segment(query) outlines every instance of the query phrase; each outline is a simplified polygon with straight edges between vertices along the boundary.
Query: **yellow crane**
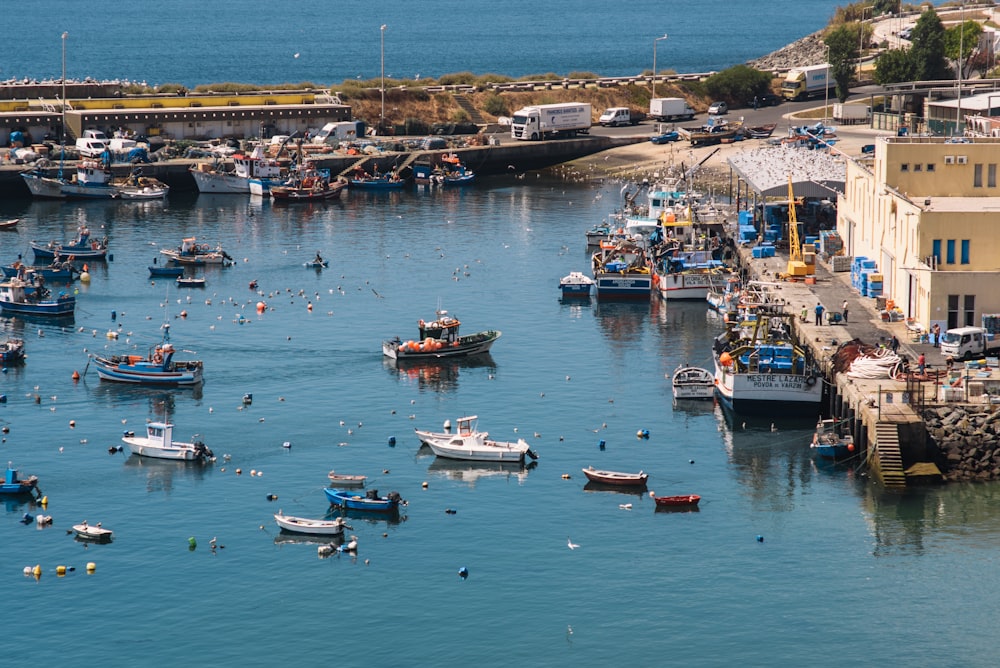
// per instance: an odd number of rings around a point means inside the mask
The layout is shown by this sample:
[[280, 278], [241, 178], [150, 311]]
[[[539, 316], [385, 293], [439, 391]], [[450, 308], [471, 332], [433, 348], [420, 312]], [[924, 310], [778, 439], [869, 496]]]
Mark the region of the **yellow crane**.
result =
[[798, 231], [798, 225], [793, 188], [793, 182], [790, 174], [788, 180], [789, 232], [789, 258], [785, 278], [803, 277], [815, 274], [815, 252], [813, 244], [803, 245], [800, 241]]

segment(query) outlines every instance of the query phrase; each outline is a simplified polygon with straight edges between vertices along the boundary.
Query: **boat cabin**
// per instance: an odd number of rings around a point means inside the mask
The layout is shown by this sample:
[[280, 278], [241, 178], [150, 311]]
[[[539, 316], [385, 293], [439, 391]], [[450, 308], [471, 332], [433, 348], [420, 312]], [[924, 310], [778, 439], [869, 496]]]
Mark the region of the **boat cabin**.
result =
[[418, 320], [419, 334], [419, 339], [422, 340], [429, 338], [441, 340], [449, 344], [459, 341], [459, 330], [460, 322], [455, 318], [448, 315], [444, 310], [436, 312], [437, 319], [429, 323], [422, 320]]
[[150, 443], [156, 443], [161, 446], [169, 446], [172, 442], [172, 432], [173, 426], [172, 424], [157, 422], [151, 422], [147, 424], [147, 437]]
[[467, 436], [476, 431], [476, 422], [479, 416], [465, 416], [457, 419], [457, 432], [459, 436]]

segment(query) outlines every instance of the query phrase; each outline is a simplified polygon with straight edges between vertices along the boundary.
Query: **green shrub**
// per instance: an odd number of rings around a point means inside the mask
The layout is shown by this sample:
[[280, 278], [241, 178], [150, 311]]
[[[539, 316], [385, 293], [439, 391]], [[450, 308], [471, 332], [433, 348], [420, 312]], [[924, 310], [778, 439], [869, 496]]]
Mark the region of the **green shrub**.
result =
[[483, 110], [494, 116], [504, 116], [509, 115], [509, 108], [507, 99], [498, 94], [494, 93], [486, 97], [483, 101]]

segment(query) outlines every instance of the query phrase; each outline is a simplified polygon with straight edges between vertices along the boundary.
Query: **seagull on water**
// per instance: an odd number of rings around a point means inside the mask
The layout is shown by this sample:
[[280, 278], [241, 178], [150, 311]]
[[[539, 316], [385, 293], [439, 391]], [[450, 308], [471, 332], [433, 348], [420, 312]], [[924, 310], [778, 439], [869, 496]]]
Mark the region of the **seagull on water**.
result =
[[569, 549], [574, 550], [579, 547], [581, 547], [577, 544], [573, 543], [569, 537], [568, 537], [567, 541], [567, 545]]

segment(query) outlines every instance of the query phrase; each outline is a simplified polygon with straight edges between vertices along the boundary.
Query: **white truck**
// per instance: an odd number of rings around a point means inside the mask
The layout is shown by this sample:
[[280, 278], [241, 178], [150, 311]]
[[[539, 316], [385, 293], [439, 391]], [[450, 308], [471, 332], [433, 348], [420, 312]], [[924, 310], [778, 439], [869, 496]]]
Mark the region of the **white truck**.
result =
[[967, 359], [984, 357], [988, 352], [996, 352], [1000, 345], [1000, 340], [995, 341], [988, 337], [985, 328], [973, 326], [949, 329], [941, 335], [940, 344], [940, 351], [946, 357], [963, 360]]
[[684, 120], [690, 120], [694, 118], [695, 112], [689, 105], [685, 99], [676, 97], [669, 98], [652, 98], [650, 101], [650, 107], [649, 116], [654, 120], [663, 122], [667, 121]]
[[104, 132], [97, 130], [84, 130], [84, 136], [76, 140], [75, 146], [79, 154], [84, 157], [94, 158], [98, 158], [109, 148], [108, 139]]
[[612, 107], [605, 110], [600, 116], [598, 121], [601, 126], [607, 126], [614, 127], [618, 126], [635, 125], [641, 122], [645, 118], [645, 114], [640, 111], [630, 109], [627, 107]]
[[782, 83], [782, 95], [789, 100], [802, 100], [812, 96], [822, 95], [834, 88], [836, 84], [831, 75], [829, 64], [825, 63], [806, 67], [794, 68], [788, 71], [785, 79]]
[[857, 104], [847, 104], [837, 103], [833, 105], [833, 119], [838, 122], [848, 124], [856, 124], [868, 122], [871, 116], [871, 107], [867, 105]]
[[572, 102], [566, 103], [549, 104], [524, 107], [513, 114], [511, 122], [511, 137], [520, 140], [539, 140], [557, 136], [574, 136], [579, 133], [587, 134], [592, 124], [592, 109], [589, 103]]

